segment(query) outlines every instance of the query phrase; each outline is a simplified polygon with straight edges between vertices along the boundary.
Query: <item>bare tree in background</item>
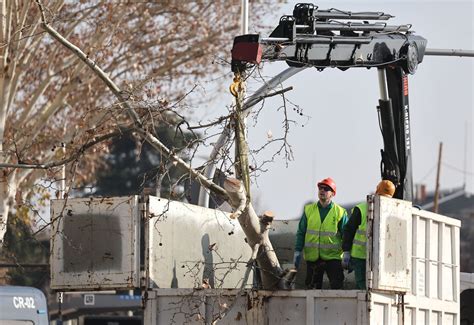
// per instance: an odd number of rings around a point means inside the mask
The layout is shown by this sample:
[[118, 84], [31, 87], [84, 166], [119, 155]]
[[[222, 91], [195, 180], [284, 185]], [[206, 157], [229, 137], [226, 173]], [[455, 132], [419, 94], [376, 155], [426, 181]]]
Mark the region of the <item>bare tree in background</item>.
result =
[[[3, 159], [2, 198], [3, 205], [0, 238], [3, 238], [9, 208], [14, 197], [21, 203], [25, 195], [29, 194], [35, 183], [42, 179], [58, 180], [58, 168], [66, 164], [69, 185], [87, 182], [99, 164], [101, 155], [107, 152], [107, 140], [124, 132], [131, 132], [157, 150], [170, 162], [187, 171], [188, 175], [229, 202], [246, 235], [262, 274], [264, 289], [272, 289], [280, 286], [283, 273], [268, 237], [268, 228], [274, 216], [270, 213], [258, 217], [250, 201], [248, 151], [243, 129], [241, 112], [244, 95], [242, 88], [231, 112], [209, 125], [221, 124], [224, 129], [234, 128], [237, 146], [237, 159], [231, 163], [243, 181], [232, 178], [227, 179], [223, 188], [209, 180], [185, 162], [174, 148], [167, 148], [154, 134], [156, 124], [173, 122], [190, 130], [206, 126], [192, 127], [177, 108], [185, 93], [178, 89], [190, 89], [190, 80], [217, 72], [222, 66], [213, 64], [222, 52], [229, 51], [238, 26], [240, 3], [217, 2], [155, 3], [140, 2], [125, 5], [100, 2], [91, 4], [57, 1], [42, 2], [37, 0], [35, 4], [27, 0], [2, 3], [2, 12], [6, 18], [2, 31], [3, 39], [2, 112], [5, 123], [1, 136]], [[265, 3], [260, 3], [260, 8], [266, 8]]]
[[[0, 243], [5, 234], [8, 215], [12, 207], [24, 205], [29, 197], [47, 196], [62, 178], [59, 168], [66, 163], [68, 186], [89, 183], [94, 172], [101, 163], [101, 157], [108, 152], [107, 140], [124, 132], [130, 132], [133, 122], [100, 79], [72, 52], [57, 43], [43, 30], [38, 6], [31, 0], [0, 0], [0, 161], [2, 165], [0, 177]], [[69, 1], [45, 0], [45, 13], [51, 25], [79, 48], [112, 79], [118, 81], [122, 93], [121, 100], [126, 100], [134, 106], [139, 117], [156, 124], [176, 122], [177, 104], [195, 83], [197, 79], [223, 72], [226, 67], [219, 63], [222, 58], [227, 58], [234, 37], [239, 31], [240, 1], [163, 1], [153, 2]], [[256, 15], [265, 8], [265, 1], [255, 1], [252, 8]]]

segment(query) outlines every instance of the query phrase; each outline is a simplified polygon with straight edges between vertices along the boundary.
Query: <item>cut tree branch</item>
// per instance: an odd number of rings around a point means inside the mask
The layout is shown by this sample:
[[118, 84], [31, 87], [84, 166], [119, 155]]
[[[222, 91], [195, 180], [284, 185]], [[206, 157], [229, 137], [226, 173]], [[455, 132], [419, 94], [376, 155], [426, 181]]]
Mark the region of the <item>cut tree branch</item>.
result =
[[255, 98], [251, 101], [243, 105], [243, 111], [245, 111], [251, 107], [255, 106], [257, 104], [261, 101], [265, 99], [265, 98], [272, 97], [274, 96], [283, 94], [294, 89], [293, 88], [292, 86], [285, 88], [278, 91], [276, 91], [272, 93], [260, 96]]

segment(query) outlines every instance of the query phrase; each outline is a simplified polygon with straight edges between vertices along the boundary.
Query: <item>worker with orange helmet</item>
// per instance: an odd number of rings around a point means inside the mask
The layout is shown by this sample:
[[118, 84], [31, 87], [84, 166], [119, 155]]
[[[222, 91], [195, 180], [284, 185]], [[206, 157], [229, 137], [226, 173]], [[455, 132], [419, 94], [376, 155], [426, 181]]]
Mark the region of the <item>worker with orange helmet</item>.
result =
[[[350, 268], [354, 269], [357, 289], [366, 290], [366, 249], [367, 237], [366, 233], [367, 217], [367, 202], [362, 202], [354, 207], [351, 211], [351, 216], [344, 229], [342, 247], [343, 251], [342, 266], [347, 269]], [[395, 186], [390, 180], [383, 180], [377, 185], [376, 194], [382, 196], [389, 197], [391, 198], [395, 192]]]
[[344, 277], [343, 269], [341, 265], [342, 247], [342, 230], [347, 220], [347, 214], [346, 210], [332, 201], [333, 198], [336, 194], [336, 184], [332, 178], [326, 178], [317, 183], [318, 191], [318, 201], [305, 205], [303, 214], [297, 228], [294, 258], [294, 265], [298, 270], [303, 254], [307, 267], [307, 271], [305, 284], [308, 289], [322, 289], [323, 276], [326, 271], [332, 289], [342, 289], [343, 285]]

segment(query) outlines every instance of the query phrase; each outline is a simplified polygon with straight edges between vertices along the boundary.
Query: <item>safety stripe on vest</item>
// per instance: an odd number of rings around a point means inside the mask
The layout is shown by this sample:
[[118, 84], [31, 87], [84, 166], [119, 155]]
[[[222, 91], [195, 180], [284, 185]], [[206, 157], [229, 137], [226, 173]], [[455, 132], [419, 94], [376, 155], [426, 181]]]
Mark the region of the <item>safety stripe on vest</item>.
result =
[[318, 247], [322, 249], [340, 249], [341, 247], [340, 245], [334, 244], [322, 244], [318, 243], [308, 242], [309, 243], [305, 243], [305, 247]]
[[320, 233], [320, 231], [308, 229], [307, 232], [307, 233], [312, 235], [329, 236], [333, 236], [337, 233], [332, 232], [322, 231]]
[[361, 241], [357, 240], [354, 240], [353, 243], [353, 245], [366, 246], [366, 242]]
[[367, 233], [365, 232], [367, 231], [363, 230], [358, 229], [357, 232], [357, 234], [361, 235], [365, 235]]
[[333, 236], [337, 234], [337, 232], [330, 232], [322, 231], [318, 233], [321, 235], [319, 236]]

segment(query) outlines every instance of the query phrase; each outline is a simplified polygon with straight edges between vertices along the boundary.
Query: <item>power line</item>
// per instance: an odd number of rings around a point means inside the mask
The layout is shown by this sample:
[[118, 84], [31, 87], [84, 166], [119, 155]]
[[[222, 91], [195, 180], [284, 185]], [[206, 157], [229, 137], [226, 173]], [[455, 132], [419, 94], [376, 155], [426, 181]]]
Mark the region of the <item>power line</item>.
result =
[[418, 181], [418, 183], [422, 183], [435, 169], [436, 168], [436, 164], [434, 165], [433, 165], [429, 171]]
[[[442, 162], [442, 164], [443, 166], [448, 168], [449, 169], [466, 175], [473, 176], [474, 176], [474, 172], [467, 171], [444, 162]], [[436, 164], [429, 169], [429, 170], [422, 178], [417, 181], [417, 183], [421, 183], [423, 182], [432, 174], [436, 167]]]
[[463, 170], [459, 168], [446, 163], [442, 163], [443, 165], [444, 166], [450, 169], [458, 172], [464, 174], [472, 176], [474, 176], [474, 173], [472, 172], [466, 171], [468, 170]]

